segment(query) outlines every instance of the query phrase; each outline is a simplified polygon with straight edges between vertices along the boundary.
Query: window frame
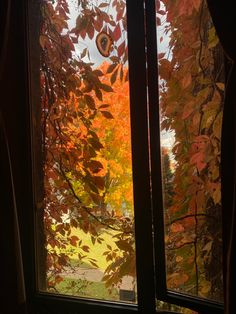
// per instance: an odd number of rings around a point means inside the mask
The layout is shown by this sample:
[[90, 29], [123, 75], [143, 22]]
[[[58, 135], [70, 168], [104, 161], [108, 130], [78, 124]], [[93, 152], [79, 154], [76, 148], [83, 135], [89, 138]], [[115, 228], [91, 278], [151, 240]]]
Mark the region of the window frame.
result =
[[[167, 290], [166, 283], [164, 233], [162, 194], [160, 142], [159, 117], [158, 105], [159, 101], [157, 88], [158, 84], [157, 53], [156, 30], [155, 0], [126, 0], [128, 33], [130, 92], [132, 152], [132, 164], [133, 170], [134, 192], [136, 251], [137, 285], [138, 305], [104, 301], [49, 294], [37, 291], [36, 268], [37, 270], [35, 228], [37, 224], [36, 220], [37, 202], [34, 189], [35, 179], [41, 183], [42, 179], [36, 169], [41, 166], [40, 153], [35, 151], [34, 136], [38, 137], [37, 130], [37, 124], [32, 118], [32, 108], [37, 108], [36, 103], [40, 96], [38, 71], [39, 67], [39, 44], [37, 40], [39, 33], [35, 25], [39, 25], [39, 8], [40, 0], [26, 0], [22, 6], [25, 23], [25, 32], [26, 52], [28, 64], [27, 78], [28, 86], [28, 117], [30, 124], [28, 131], [31, 135], [28, 152], [28, 158], [32, 166], [27, 177], [31, 189], [30, 205], [22, 216], [27, 225], [29, 237], [25, 236], [23, 240], [24, 252], [26, 283], [26, 289], [30, 310], [34, 313], [77, 313], [84, 312], [100, 314], [138, 313], [140, 314], [165, 313], [169, 311], [156, 310], [155, 303], [155, 297], [159, 300], [196, 310], [200, 313], [217, 314], [223, 313], [223, 306], [219, 303]], [[150, 181], [152, 186], [152, 192], [150, 192]], [[154, 233], [152, 229], [152, 221], [154, 225]], [[150, 137], [150, 152], [149, 149], [149, 135]], [[137, 102], [140, 106], [137, 111]], [[147, 81], [148, 83], [148, 96], [147, 93]]]
[[158, 62], [157, 58], [158, 54], [158, 49], [156, 29], [155, 1], [145, 0], [146, 14], [146, 20], [147, 56], [147, 63], [149, 66], [147, 72], [148, 86], [149, 108], [150, 136], [150, 148], [151, 174], [152, 196], [154, 235], [154, 250], [156, 270], [156, 275], [155, 280], [157, 292], [157, 298], [163, 301], [175, 304], [180, 306], [187, 307], [202, 313], [213, 313], [218, 314], [223, 313], [223, 307], [222, 303], [173, 291], [167, 289], [166, 280], [166, 263], [165, 252], [164, 227], [162, 181], [160, 140], [160, 125], [156, 121], [160, 121], [159, 108], [159, 95], [157, 87], [158, 85]]

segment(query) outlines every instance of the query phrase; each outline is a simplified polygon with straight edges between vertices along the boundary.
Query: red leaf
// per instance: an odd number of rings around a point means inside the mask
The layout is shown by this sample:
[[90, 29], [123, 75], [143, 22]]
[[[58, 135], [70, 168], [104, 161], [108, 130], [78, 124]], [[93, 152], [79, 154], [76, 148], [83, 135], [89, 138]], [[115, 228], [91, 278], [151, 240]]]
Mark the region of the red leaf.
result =
[[71, 245], [76, 247], [77, 245], [77, 241], [80, 239], [76, 236], [71, 236], [70, 241], [70, 243]]
[[83, 251], [88, 252], [89, 252], [90, 248], [88, 246], [84, 245], [81, 247]]
[[161, 15], [165, 15], [167, 13], [163, 10], [158, 10], [157, 13]]
[[119, 23], [118, 23], [114, 30], [113, 34], [113, 38], [116, 42], [121, 36], [121, 31]]
[[91, 25], [89, 25], [88, 32], [89, 33], [87, 33], [89, 38], [92, 40], [94, 36], [94, 27]]
[[121, 8], [117, 14], [116, 20], [119, 21], [122, 17], [124, 12]]
[[118, 56], [120, 57], [124, 54], [125, 50], [125, 41], [123, 41], [118, 48], [117, 52], [118, 50]]
[[204, 159], [204, 155], [202, 151], [198, 152], [191, 157], [190, 162], [191, 164], [195, 164], [198, 170], [198, 171], [202, 171], [206, 166], [207, 165]]
[[97, 20], [94, 20], [94, 26], [95, 30], [99, 33], [101, 30], [103, 25], [103, 21], [98, 15]]
[[158, 54], [158, 59], [162, 59], [165, 55], [165, 52], [161, 53]]
[[63, 278], [60, 276], [58, 274], [55, 278], [55, 282], [58, 284], [63, 281]]
[[108, 3], [101, 3], [99, 6], [99, 8], [104, 8], [108, 6], [110, 4]]
[[157, 26], [160, 26], [161, 24], [161, 19], [158, 17], [156, 17], [156, 22]]

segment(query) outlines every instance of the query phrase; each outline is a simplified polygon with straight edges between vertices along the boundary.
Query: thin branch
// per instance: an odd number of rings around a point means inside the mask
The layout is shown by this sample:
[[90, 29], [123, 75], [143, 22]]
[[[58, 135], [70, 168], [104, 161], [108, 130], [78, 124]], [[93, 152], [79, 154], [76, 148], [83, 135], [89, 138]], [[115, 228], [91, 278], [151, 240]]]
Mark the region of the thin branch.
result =
[[184, 216], [176, 218], [172, 220], [168, 223], [167, 222], [166, 226], [169, 226], [179, 221], [190, 218], [194, 218], [196, 216], [202, 216], [207, 218], [216, 219], [216, 217], [203, 213], [199, 213], [195, 214], [188, 214]]
[[130, 234], [134, 232], [130, 231], [124, 231], [120, 229], [113, 227], [110, 225], [106, 223], [97, 217], [97, 216], [90, 212], [90, 211], [86, 206], [82, 205], [82, 203], [80, 199], [76, 193], [74, 189], [72, 184], [66, 175], [66, 174], [62, 167], [60, 163], [59, 164], [59, 165], [61, 173], [66, 181], [69, 187], [71, 192], [75, 198], [79, 203], [83, 209], [89, 215], [95, 220], [102, 225], [112, 230], [121, 232], [121, 231], [127, 234]]
[[182, 244], [177, 247], [168, 248], [168, 250], [176, 250], [181, 248], [187, 245], [193, 245], [194, 243], [194, 241], [190, 241], [186, 242]]
[[199, 29], [200, 45], [199, 56], [198, 60], [199, 66], [201, 69], [204, 76], [206, 76], [205, 69], [204, 69], [202, 64], [201, 61], [202, 52], [203, 46], [203, 40], [201, 32], [202, 26], [203, 15], [204, 9], [203, 11], [204, 7], [204, 1], [202, 1], [200, 12]]

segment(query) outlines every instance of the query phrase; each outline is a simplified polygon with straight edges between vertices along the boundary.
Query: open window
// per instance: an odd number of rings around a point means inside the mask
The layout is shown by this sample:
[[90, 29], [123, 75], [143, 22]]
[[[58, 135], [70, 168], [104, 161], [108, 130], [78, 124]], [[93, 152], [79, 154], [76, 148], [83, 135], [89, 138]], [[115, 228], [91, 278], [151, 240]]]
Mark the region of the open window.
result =
[[34, 253], [31, 257], [35, 278], [29, 282], [34, 291], [31, 300], [33, 308], [36, 303], [40, 313], [52, 313], [84, 311], [98, 313], [124, 312], [153, 313], [166, 310], [181, 313], [223, 313], [222, 230], [221, 205], [221, 136], [224, 90], [224, 57], [205, 1], [190, 2], [122, 0], [68, 0], [42, 1], [29, 1], [28, 18], [32, 151], [32, 183], [34, 191]]

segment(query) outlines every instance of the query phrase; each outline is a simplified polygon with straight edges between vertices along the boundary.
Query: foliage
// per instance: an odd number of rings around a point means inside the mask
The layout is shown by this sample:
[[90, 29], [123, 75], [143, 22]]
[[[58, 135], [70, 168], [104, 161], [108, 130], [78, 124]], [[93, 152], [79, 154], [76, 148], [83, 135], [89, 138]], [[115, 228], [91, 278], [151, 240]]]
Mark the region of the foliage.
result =
[[[224, 90], [223, 55], [205, 1], [156, 1], [158, 30], [169, 37], [168, 49], [159, 54], [160, 94], [161, 126], [163, 131], [174, 131], [175, 141], [172, 150], [175, 162], [173, 177], [171, 199], [165, 205], [167, 267], [167, 284], [168, 288], [219, 300], [222, 299], [222, 276], [221, 253], [222, 240], [221, 233], [221, 201], [220, 158], [222, 109]], [[159, 35], [159, 46], [163, 40], [163, 36]]]
[[[63, 279], [60, 275], [70, 264], [70, 256], [64, 252], [69, 245], [76, 248], [79, 262], [90, 263], [92, 267], [97, 267], [97, 259], [91, 259], [88, 254], [93, 245], [104, 242], [103, 234], [111, 230], [116, 248], [107, 243], [104, 253], [107, 263], [103, 279], [107, 287], [119, 285], [126, 274], [135, 277], [135, 260], [132, 185], [129, 108], [129, 93], [127, 63], [126, 13], [124, 0], [100, 1], [78, 0], [75, 22], [71, 28], [71, 2], [66, 0], [41, 1], [42, 18], [40, 31], [41, 67], [41, 107], [42, 145], [44, 170], [44, 203], [42, 207], [47, 248], [48, 287], [55, 287]], [[171, 153], [175, 161], [171, 164], [168, 151], [163, 148], [164, 199], [166, 231], [167, 281], [168, 288], [211, 298], [222, 298], [222, 284], [221, 261], [216, 260], [220, 255], [221, 247], [220, 145], [222, 110], [224, 87], [221, 50], [204, 1], [163, 1], [156, 1], [158, 30], [160, 28], [159, 43], [163, 42], [163, 37], [169, 38], [168, 49], [158, 55], [160, 81], [159, 88], [160, 94], [161, 130], [175, 132], [175, 142]], [[91, 62], [88, 42], [93, 41], [100, 32], [108, 34], [112, 40], [112, 51], [106, 59], [102, 57], [99, 65]], [[83, 240], [73, 233], [75, 227], [90, 235], [92, 245], [85, 245]]]
[[[108, 1], [95, 6], [94, 1], [78, 1], [79, 12], [74, 29], [69, 29], [70, 11], [69, 1], [59, 0], [52, 3], [46, 0], [41, 3], [42, 22], [40, 39], [41, 55], [41, 65], [42, 141], [44, 164], [44, 232], [46, 236], [47, 254], [48, 287], [55, 286], [61, 279], [60, 273], [68, 267], [72, 253], [68, 254], [68, 244], [76, 248], [79, 262], [90, 262], [92, 267], [97, 267], [97, 261], [88, 256], [91, 247], [85, 245], [83, 240], [73, 234], [72, 228], [78, 228], [91, 236], [92, 245], [103, 242], [103, 235], [107, 230], [116, 231], [114, 236], [115, 250], [108, 242], [104, 253], [107, 263], [104, 278], [107, 286], [113, 286], [121, 283], [123, 276], [128, 275], [135, 276], [135, 259], [134, 250], [131, 158], [129, 114], [128, 74], [125, 65], [127, 58], [126, 40], [124, 35], [126, 31], [125, 6], [122, 1], [112, 1], [113, 14], [107, 14]], [[82, 61], [90, 58], [89, 49], [80, 47], [80, 38], [93, 38], [101, 31], [108, 33], [113, 38], [113, 51], [109, 62], [97, 68], [90, 62]]]

